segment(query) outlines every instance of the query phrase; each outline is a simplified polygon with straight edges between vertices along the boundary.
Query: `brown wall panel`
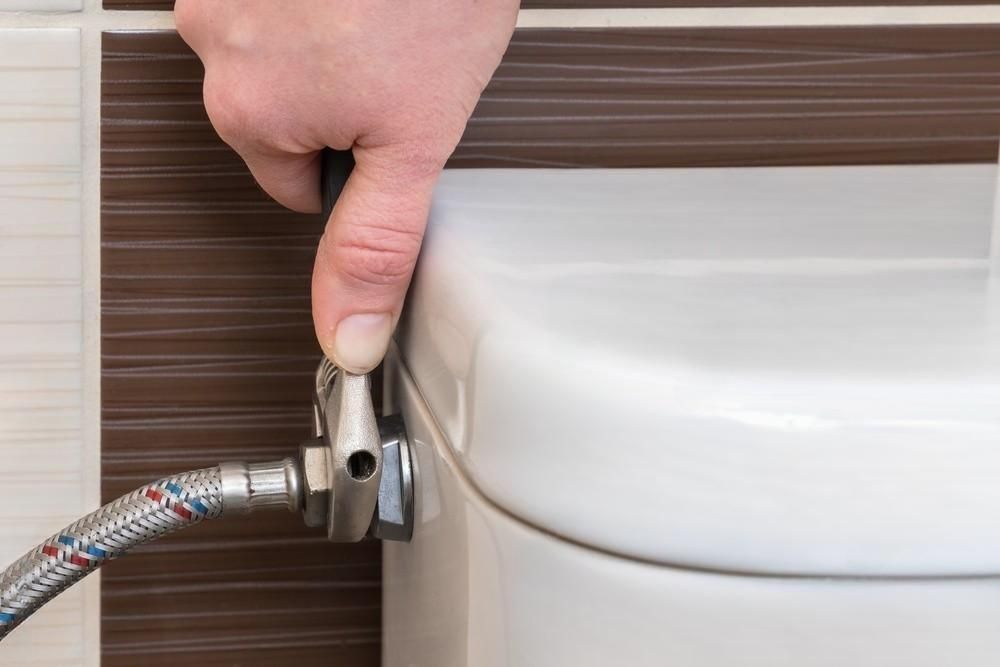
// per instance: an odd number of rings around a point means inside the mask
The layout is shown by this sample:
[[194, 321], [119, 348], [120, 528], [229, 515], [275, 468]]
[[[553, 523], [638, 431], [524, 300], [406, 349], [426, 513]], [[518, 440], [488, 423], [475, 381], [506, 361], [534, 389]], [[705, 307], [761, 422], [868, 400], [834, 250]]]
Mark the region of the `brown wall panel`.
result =
[[[174, 33], [108, 33], [104, 41], [102, 145], [102, 218], [103, 476], [106, 499], [163, 474], [233, 458], [267, 459], [290, 453], [308, 432], [311, 374], [318, 355], [309, 316], [309, 272], [322, 221], [277, 207], [258, 190], [240, 160], [214, 135], [201, 104], [202, 68]], [[477, 109], [451, 166], [683, 166], [995, 161], [1000, 121], [1000, 28], [993, 26], [839, 28], [584, 30], [521, 30]], [[280, 516], [198, 527], [109, 566], [104, 575], [104, 665], [174, 665], [181, 659], [208, 666], [293, 664], [376, 665], [379, 658], [379, 546], [336, 547]]]
[[[263, 460], [289, 455], [310, 432], [310, 377], [320, 354], [313, 338], [308, 299], [310, 265], [322, 222], [315, 217], [290, 213], [266, 199], [237, 158], [211, 132], [200, 103], [201, 72], [195, 57], [181, 48], [174, 34], [138, 35], [105, 35], [102, 144], [102, 219], [103, 495], [107, 501], [149, 480], [176, 471], [237, 459]], [[298, 516], [264, 516], [199, 526], [142, 549], [141, 554], [109, 564], [103, 573], [103, 666], [112, 667], [196, 665], [252, 667], [295, 664], [373, 666], [380, 663], [380, 545], [333, 546], [315, 531], [301, 530]]]
[[[483, 97], [450, 166], [599, 166], [622, 167], [995, 161], [1000, 130], [1000, 26], [893, 26], [889, 27], [812, 28], [575, 30], [519, 30], [502, 64]], [[232, 175], [225, 176], [214, 163], [207, 167], [217, 183], [246, 177], [235, 158], [217, 141], [198, 104], [198, 85], [181, 86], [165, 78], [171, 67], [190, 80], [200, 78], [200, 66], [175, 35], [138, 35], [114, 37], [134, 49], [152, 49], [134, 67], [147, 73], [156, 98], [189, 115], [156, 119], [158, 136], [201, 140]], [[134, 122], [125, 132], [145, 133], [145, 128]]]
[[1000, 119], [1000, 26], [890, 27], [726, 29], [520, 30], [476, 111], [451, 166], [601, 166], [624, 167], [996, 161]]

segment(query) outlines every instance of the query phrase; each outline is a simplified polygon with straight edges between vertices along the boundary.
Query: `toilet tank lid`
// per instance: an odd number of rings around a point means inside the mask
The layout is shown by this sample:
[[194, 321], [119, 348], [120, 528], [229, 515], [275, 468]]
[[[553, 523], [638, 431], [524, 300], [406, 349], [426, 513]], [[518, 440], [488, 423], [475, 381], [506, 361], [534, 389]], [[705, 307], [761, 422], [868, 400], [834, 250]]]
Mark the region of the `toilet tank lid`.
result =
[[1000, 573], [1000, 285], [992, 207], [997, 180], [996, 165], [664, 170], [459, 170], [446, 172], [435, 195], [426, 242], [398, 334], [402, 359], [467, 478], [487, 498], [529, 524], [584, 545], [664, 565], [725, 571], [828, 576], [940, 576]]

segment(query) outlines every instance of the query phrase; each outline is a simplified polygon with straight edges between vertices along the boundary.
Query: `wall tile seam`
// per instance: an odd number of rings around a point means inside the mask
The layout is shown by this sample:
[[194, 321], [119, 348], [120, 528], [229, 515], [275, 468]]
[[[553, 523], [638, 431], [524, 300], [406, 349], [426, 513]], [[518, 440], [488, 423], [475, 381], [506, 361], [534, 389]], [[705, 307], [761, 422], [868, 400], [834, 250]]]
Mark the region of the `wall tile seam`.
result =
[[[836, 5], [822, 6], [699, 7], [576, 9], [528, 9], [520, 11], [517, 28], [611, 29], [622, 28], [706, 28], [839, 26], [942, 25], [1000, 24], [1000, 4], [989, 5], [912, 5], [878, 6]], [[104, 31], [118, 31], [169, 30], [174, 28], [173, 13], [169, 11], [129, 10], [106, 10], [88, 0], [82, 12], [46, 12], [0, 11], [0, 28], [77, 28]]]

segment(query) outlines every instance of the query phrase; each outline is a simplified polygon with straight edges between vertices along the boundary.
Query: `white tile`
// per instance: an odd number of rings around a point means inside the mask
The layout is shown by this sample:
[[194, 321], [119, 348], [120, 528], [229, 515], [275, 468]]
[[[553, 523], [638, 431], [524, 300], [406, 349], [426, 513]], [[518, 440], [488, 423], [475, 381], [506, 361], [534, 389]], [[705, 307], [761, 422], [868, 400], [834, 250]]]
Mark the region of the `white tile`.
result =
[[80, 11], [82, 8], [82, 0], [0, 0], [0, 11], [37, 11], [41, 12], [52, 11]]
[[[62, 30], [0, 30], [0, 297], [0, 563], [0, 568], [80, 515], [85, 508], [82, 430], [82, 346], [81, 111], [80, 31]], [[82, 666], [85, 660], [85, 590], [76, 587], [42, 610], [0, 646], [0, 664], [6, 666]], [[79, 0], [0, 0], [0, 9], [79, 9]]]
[[76, 667], [83, 664], [84, 628], [79, 624], [85, 610], [83, 589], [77, 587], [68, 590], [47, 606], [43, 612], [35, 615], [3, 642], [0, 654], [4, 667]]

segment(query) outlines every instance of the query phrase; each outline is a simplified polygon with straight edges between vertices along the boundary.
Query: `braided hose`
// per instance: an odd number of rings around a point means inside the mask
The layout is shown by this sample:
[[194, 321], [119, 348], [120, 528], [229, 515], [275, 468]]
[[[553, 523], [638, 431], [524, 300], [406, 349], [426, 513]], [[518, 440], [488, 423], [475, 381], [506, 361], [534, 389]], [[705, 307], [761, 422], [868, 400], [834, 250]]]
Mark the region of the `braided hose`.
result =
[[259, 508], [286, 508], [293, 511], [299, 507], [298, 467], [290, 458], [275, 463], [259, 464], [226, 463], [219, 466], [180, 474], [145, 485], [80, 519], [33, 549], [0, 573], [0, 641], [46, 603], [108, 561], [122, 556], [135, 547], [155, 540], [167, 534], [228, 513], [243, 513]]

